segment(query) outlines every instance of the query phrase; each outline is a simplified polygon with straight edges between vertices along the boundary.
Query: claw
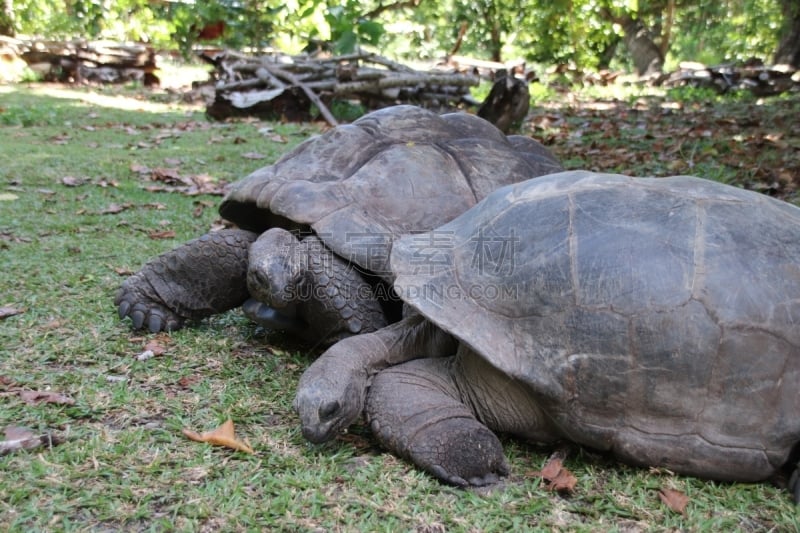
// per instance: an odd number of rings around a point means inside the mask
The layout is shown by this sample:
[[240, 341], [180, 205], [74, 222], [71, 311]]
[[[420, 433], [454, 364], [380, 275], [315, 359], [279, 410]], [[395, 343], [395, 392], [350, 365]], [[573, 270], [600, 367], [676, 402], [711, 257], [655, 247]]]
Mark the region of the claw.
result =
[[121, 301], [118, 307], [118, 312], [120, 320], [121, 319], [125, 318], [130, 310], [131, 307], [130, 302], [126, 301], [128, 300], [125, 300]]
[[496, 473], [490, 473], [486, 475], [479, 477], [473, 477], [468, 480], [470, 485], [475, 486], [483, 486], [490, 485], [494, 484], [498, 482], [500, 478]]
[[148, 321], [148, 328], [151, 333], [156, 333], [161, 331], [162, 329], [163, 322], [161, 317], [155, 314], [151, 314]]
[[134, 309], [130, 316], [135, 330], [136, 329], [141, 329], [144, 322], [146, 316], [144, 312], [138, 309]]
[[449, 484], [459, 487], [465, 487], [469, 486], [469, 482], [459, 476], [451, 474], [445, 469], [439, 465], [434, 465], [430, 467], [430, 471], [434, 476], [443, 481]]

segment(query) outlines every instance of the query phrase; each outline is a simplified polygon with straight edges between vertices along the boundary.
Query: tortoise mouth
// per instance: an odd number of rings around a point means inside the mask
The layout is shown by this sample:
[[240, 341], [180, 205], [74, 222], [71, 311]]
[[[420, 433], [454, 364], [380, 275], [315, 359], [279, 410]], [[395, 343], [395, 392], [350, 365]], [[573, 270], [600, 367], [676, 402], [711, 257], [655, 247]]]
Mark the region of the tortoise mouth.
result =
[[273, 330], [287, 331], [293, 333], [299, 334], [307, 329], [307, 324], [296, 316], [296, 308], [290, 304], [284, 307], [279, 310], [269, 306], [257, 300], [250, 298], [242, 306], [244, 314], [252, 321], [266, 328]]

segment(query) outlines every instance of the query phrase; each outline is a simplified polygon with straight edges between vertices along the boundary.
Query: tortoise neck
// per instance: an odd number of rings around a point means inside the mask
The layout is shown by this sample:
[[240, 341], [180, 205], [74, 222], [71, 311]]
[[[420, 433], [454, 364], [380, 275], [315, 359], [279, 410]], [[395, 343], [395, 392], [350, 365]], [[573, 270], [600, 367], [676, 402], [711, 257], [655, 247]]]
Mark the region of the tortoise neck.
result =
[[470, 407], [477, 419], [494, 431], [510, 434], [528, 440], [545, 443], [560, 439], [560, 435], [536, 401], [535, 396], [529, 387], [520, 381], [502, 372], [462, 343], [453, 362], [453, 375], [463, 402]]

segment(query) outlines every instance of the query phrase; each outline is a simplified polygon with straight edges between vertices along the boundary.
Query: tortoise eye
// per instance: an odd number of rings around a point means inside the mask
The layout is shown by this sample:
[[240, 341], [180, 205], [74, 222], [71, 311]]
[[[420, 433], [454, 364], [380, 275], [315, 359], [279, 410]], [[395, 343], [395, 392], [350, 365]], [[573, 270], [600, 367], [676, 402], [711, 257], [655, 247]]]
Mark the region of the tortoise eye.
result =
[[320, 420], [322, 420], [330, 418], [338, 412], [340, 408], [340, 403], [334, 400], [326, 403], [319, 408], [319, 416]]

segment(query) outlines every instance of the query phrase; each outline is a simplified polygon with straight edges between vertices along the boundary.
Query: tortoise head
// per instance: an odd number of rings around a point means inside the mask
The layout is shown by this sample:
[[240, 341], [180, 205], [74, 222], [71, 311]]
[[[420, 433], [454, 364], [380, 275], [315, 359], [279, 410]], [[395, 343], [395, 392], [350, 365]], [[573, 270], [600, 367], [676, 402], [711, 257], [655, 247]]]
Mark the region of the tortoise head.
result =
[[247, 278], [247, 282], [250, 293], [255, 299], [274, 308], [280, 309], [288, 307], [300, 297], [299, 293], [304, 277], [305, 270], [302, 263], [301, 256], [296, 249], [303, 244], [292, 233], [280, 228], [271, 228], [262, 234], [257, 241], [251, 245]]

